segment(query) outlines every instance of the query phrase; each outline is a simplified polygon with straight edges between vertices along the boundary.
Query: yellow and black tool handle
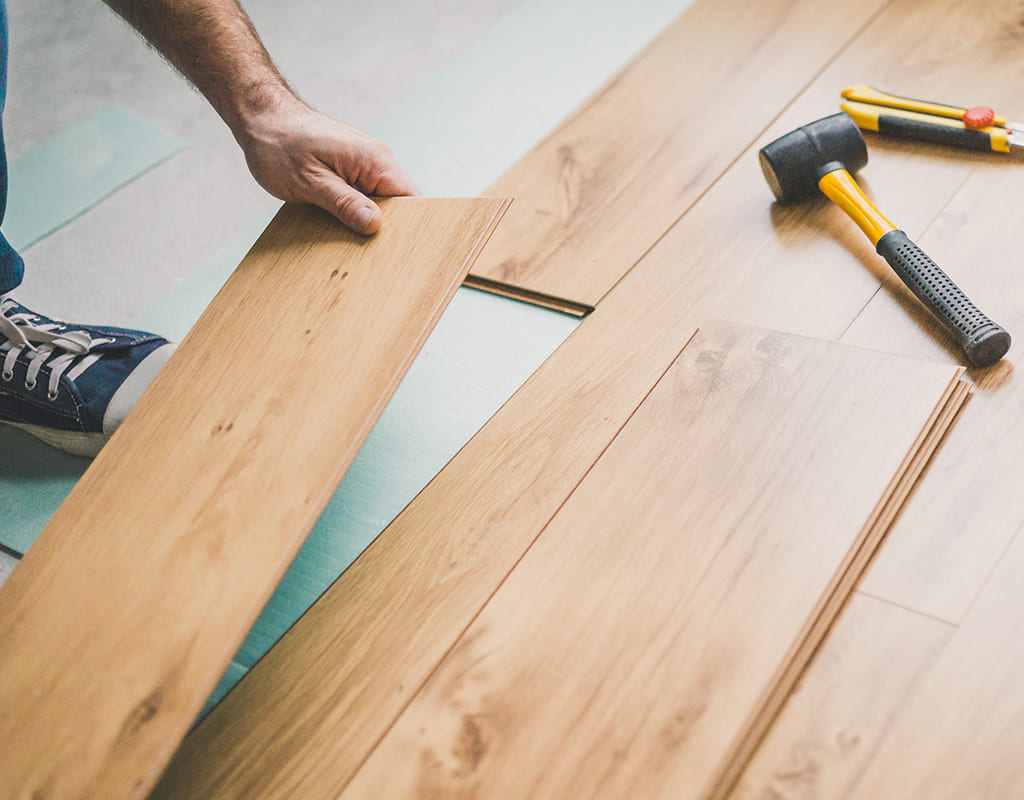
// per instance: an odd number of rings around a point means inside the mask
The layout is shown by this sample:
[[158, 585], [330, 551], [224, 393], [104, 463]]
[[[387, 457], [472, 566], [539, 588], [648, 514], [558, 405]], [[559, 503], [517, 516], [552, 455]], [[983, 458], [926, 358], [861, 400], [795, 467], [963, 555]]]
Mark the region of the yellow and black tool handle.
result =
[[979, 367], [990, 367], [1005, 355], [1011, 344], [1010, 334], [976, 307], [948, 275], [901, 230], [896, 229], [887, 233], [879, 239], [876, 248], [902, 280], [935, 317], [953, 333], [966, 353], [972, 365]]
[[981, 151], [1010, 152], [1009, 132], [1006, 128], [994, 126], [979, 128], [969, 128], [959, 119], [859, 102], [848, 101], [841, 103], [841, 109], [851, 117], [861, 129], [877, 132], [881, 134]]
[[819, 188], [854, 220], [904, 283], [925, 306], [955, 336], [973, 366], [986, 368], [997, 362], [1009, 349], [1011, 342], [1009, 333], [979, 310], [945, 272], [868, 200], [847, 170], [836, 161], [824, 166], [820, 171]]
[[[858, 84], [842, 91], [841, 95], [844, 99], [860, 103], [897, 109], [933, 116], [944, 117], [962, 122], [969, 109], [931, 101], [902, 97], [886, 93], [864, 84]], [[1008, 123], [1005, 116], [993, 113], [991, 124], [997, 127], [1006, 128]]]

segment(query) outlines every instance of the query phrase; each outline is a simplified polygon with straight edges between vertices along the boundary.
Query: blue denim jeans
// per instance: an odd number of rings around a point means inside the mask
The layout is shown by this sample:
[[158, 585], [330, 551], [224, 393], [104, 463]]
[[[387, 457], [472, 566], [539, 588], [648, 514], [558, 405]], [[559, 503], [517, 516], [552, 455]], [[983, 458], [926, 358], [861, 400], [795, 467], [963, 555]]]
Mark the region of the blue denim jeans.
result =
[[[6, 95], [7, 75], [8, 34], [5, 0], [0, 0], [0, 222], [2, 222], [6, 207], [8, 181], [6, 156], [3, 138], [2, 121], [2, 114]], [[24, 268], [23, 260], [0, 233], [0, 294], [4, 294], [19, 285], [22, 279]]]

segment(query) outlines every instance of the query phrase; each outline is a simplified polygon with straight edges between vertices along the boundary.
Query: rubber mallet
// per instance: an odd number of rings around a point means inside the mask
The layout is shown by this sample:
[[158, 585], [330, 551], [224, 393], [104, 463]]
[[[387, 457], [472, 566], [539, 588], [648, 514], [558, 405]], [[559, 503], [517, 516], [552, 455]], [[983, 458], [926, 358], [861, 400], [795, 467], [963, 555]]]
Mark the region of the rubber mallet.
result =
[[979, 310], [958, 287], [907, 235], [884, 216], [865, 196], [851, 175], [866, 164], [868, 159], [866, 144], [855, 122], [846, 113], [838, 113], [803, 126], [760, 149], [760, 161], [766, 180], [779, 201], [797, 200], [816, 194], [819, 189], [853, 219], [900, 278], [928, 309], [958, 340], [972, 365], [985, 368], [995, 363], [1009, 350], [1011, 340], [1009, 333]]

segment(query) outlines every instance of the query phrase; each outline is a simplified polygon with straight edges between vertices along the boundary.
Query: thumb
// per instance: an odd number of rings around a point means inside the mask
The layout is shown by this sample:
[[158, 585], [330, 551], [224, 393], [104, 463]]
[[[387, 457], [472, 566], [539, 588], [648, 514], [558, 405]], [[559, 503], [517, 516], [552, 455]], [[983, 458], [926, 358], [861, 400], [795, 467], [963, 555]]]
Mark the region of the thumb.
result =
[[380, 209], [374, 202], [338, 177], [332, 176], [324, 179], [312, 201], [334, 215], [349, 229], [359, 234], [370, 235], [377, 233], [381, 229], [382, 217]]

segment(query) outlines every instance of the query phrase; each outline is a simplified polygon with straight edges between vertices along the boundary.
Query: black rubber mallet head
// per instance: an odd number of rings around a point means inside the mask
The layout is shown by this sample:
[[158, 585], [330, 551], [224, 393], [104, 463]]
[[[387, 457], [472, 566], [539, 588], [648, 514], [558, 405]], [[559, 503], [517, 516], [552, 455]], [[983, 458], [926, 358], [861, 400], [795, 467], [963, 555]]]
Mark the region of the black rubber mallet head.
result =
[[825, 166], [835, 164], [853, 174], [867, 164], [868, 156], [865, 141], [859, 129], [850, 117], [844, 113], [838, 113], [799, 128], [767, 145], [759, 153], [760, 162], [767, 181], [778, 200], [785, 202], [807, 198], [818, 194], [820, 180], [825, 173]]
[[867, 149], [859, 128], [846, 113], [838, 113], [803, 126], [761, 148], [759, 157], [766, 180], [780, 202], [789, 202], [812, 196], [819, 190], [839, 206], [856, 222], [901, 279], [938, 320], [955, 336], [974, 366], [987, 367], [997, 362], [1009, 349], [1011, 341], [1009, 333], [982, 313], [929, 257], [868, 200], [850, 174], [867, 164]]

